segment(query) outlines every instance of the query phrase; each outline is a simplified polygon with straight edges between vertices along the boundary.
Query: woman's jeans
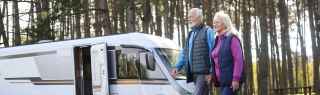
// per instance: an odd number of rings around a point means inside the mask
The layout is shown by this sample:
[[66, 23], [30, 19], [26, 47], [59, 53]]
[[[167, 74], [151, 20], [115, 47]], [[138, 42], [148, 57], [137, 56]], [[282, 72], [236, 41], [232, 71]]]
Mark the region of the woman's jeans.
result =
[[236, 91], [235, 93], [232, 88], [226, 86], [224, 87], [220, 87], [220, 95], [236, 95]]

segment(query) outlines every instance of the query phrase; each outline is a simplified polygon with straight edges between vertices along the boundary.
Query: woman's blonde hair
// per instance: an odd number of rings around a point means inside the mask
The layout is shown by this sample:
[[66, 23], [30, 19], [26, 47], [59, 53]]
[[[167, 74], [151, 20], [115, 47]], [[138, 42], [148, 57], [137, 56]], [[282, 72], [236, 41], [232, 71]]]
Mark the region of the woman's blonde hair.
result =
[[216, 13], [213, 20], [219, 19], [218, 18], [222, 20], [222, 22], [224, 25], [226, 29], [224, 29], [228, 32], [230, 32], [237, 36], [239, 36], [238, 32], [237, 31], [234, 27], [232, 23], [232, 21], [229, 15], [223, 12], [224, 11], [220, 11]]

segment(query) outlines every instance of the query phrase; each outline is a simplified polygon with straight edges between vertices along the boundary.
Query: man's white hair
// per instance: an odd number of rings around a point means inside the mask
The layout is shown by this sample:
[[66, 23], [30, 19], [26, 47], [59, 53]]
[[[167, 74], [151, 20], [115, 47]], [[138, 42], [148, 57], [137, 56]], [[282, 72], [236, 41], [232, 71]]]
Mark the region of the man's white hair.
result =
[[196, 15], [198, 18], [199, 16], [202, 22], [203, 16], [203, 14], [202, 9], [198, 8], [193, 8], [189, 10], [189, 15], [188, 13], [189, 17], [192, 13], [196, 13], [193, 15]]
[[229, 15], [223, 12], [224, 11], [220, 11], [216, 13], [213, 20], [220, 19], [224, 25], [226, 29], [224, 29], [228, 32], [230, 32], [238, 36], [239, 36], [238, 32], [237, 31], [234, 27], [232, 23], [232, 21]]

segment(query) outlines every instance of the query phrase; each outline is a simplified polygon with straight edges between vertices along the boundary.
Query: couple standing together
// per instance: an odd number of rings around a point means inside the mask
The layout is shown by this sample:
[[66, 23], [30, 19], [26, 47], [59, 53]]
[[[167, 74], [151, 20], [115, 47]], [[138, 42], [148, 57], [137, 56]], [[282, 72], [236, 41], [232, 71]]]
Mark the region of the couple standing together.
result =
[[177, 74], [184, 66], [187, 77], [187, 82], [194, 82], [195, 86], [194, 95], [209, 95], [211, 89], [211, 85], [213, 85], [220, 88], [220, 95], [235, 95], [238, 90], [243, 79], [244, 62], [242, 50], [240, 40], [235, 33], [237, 32], [233, 27], [230, 16], [222, 12], [217, 12], [214, 17], [213, 22], [213, 29], [203, 23], [203, 17], [202, 10], [198, 8], [193, 8], [189, 11], [188, 18], [192, 28], [191, 32], [188, 33], [188, 37], [185, 43], [185, 47], [181, 51], [176, 66], [172, 71], [171, 74], [175, 78]]

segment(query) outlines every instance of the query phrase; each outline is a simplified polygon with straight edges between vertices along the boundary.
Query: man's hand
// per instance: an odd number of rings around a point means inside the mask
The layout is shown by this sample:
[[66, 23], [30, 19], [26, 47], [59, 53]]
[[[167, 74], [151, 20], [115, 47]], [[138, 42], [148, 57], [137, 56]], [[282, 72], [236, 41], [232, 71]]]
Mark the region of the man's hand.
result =
[[207, 75], [205, 75], [205, 77], [208, 83], [209, 81], [209, 84], [212, 78], [211, 74]]
[[176, 78], [178, 71], [175, 67], [173, 70], [172, 68], [171, 75], [174, 79], [175, 78]]
[[239, 89], [239, 82], [237, 81], [232, 81], [231, 89], [232, 87], [233, 91], [237, 91], [235, 90]]

